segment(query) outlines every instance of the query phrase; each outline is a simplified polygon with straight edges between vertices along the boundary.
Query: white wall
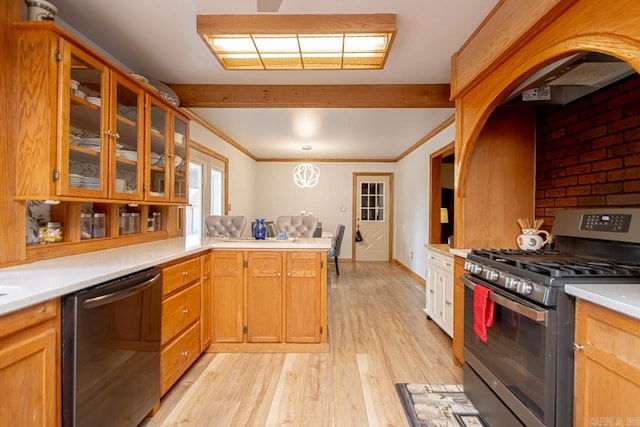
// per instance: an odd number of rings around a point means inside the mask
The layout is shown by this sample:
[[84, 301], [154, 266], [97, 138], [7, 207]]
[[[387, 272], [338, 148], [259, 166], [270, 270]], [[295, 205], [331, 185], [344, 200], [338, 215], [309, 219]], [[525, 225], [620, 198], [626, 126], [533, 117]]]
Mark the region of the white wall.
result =
[[[297, 163], [285, 162], [257, 162], [255, 208], [256, 216], [275, 221], [279, 215], [299, 215], [302, 210], [311, 212], [321, 220], [324, 230], [335, 232], [338, 223], [346, 226], [341, 252], [341, 258], [352, 258], [352, 216], [353, 172], [395, 172], [396, 163], [373, 163], [321, 162], [314, 163], [320, 168], [320, 180], [316, 187], [308, 189], [302, 189], [295, 186], [292, 176], [293, 169]], [[346, 212], [340, 212], [341, 205], [346, 207]]]
[[[425, 278], [426, 258], [424, 244], [429, 242], [430, 178], [430, 155], [455, 140], [455, 123], [447, 128], [409, 155], [397, 163], [395, 181], [395, 247], [394, 258], [419, 275]], [[413, 251], [413, 258], [410, 256]]]

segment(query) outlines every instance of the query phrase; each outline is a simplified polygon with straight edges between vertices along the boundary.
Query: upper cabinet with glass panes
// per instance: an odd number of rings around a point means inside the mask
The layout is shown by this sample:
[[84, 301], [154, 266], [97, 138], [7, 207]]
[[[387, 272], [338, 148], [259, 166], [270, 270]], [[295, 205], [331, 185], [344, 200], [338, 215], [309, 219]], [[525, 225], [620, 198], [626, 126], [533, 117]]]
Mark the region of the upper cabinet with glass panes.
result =
[[188, 119], [184, 116], [160, 101], [155, 97], [147, 95], [147, 153], [149, 167], [145, 179], [145, 200], [151, 201], [168, 202], [188, 204]]
[[[169, 168], [165, 171], [160, 158], [173, 160], [179, 150], [175, 147], [174, 126], [183, 132], [182, 145], [186, 148], [188, 141], [186, 128], [189, 121], [165, 101], [152, 95], [153, 90], [145, 86], [94, 52], [84, 44], [51, 22], [26, 22], [16, 24], [18, 39], [18, 62], [22, 71], [19, 77], [20, 105], [24, 107], [19, 111], [17, 198], [24, 199], [144, 201], [151, 200], [186, 204], [186, 197], [174, 197], [174, 193], [178, 194], [174, 181], [182, 178], [178, 170]], [[154, 123], [155, 115], [150, 113], [154, 108], [163, 110], [161, 124]], [[144, 188], [151, 184], [163, 186], [168, 182], [170, 190]], [[157, 169], [162, 169], [164, 173], [157, 174], [156, 182], [148, 178]], [[181, 122], [180, 126], [173, 123], [178, 117]]]

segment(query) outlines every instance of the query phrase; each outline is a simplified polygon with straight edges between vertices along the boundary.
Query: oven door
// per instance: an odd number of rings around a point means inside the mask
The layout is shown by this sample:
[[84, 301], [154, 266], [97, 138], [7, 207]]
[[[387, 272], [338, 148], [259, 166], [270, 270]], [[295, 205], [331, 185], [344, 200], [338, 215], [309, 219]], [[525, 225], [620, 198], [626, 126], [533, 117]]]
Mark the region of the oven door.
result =
[[[464, 359], [474, 371], [526, 426], [554, 426], [555, 406], [556, 344], [555, 328], [556, 318], [555, 310], [537, 305], [470, 275], [462, 275], [462, 279], [465, 284], [464, 309], [465, 313], [464, 336]], [[474, 288], [478, 284], [491, 290], [491, 298], [495, 304], [494, 324], [487, 328], [487, 342], [482, 341], [474, 332]], [[475, 396], [474, 402], [483, 396]]]

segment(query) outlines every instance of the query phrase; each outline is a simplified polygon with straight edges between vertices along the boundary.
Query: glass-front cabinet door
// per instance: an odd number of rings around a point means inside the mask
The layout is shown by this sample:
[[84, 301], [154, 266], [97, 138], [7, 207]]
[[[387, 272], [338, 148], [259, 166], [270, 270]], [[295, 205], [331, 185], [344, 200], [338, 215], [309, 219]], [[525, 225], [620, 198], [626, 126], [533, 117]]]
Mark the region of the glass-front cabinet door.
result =
[[[61, 98], [63, 108], [60, 146], [61, 152], [58, 161], [58, 194], [65, 196], [79, 196], [89, 198], [106, 198], [108, 185], [107, 181], [108, 171], [109, 139], [107, 132], [109, 124], [108, 113], [109, 93], [108, 86], [109, 72], [105, 65], [68, 43], [64, 42], [63, 52], [71, 58], [63, 64], [69, 64], [69, 68], [62, 73], [63, 96]], [[68, 110], [68, 115], [63, 113]]]
[[169, 141], [170, 124], [168, 108], [158, 101], [151, 97], [147, 97], [147, 126], [149, 126], [147, 133], [147, 142], [148, 169], [146, 187], [146, 200], [157, 201], [169, 201], [169, 194], [170, 188], [168, 184], [171, 178], [170, 174], [171, 156]]
[[178, 116], [174, 112], [173, 117], [173, 189], [171, 201], [174, 202], [188, 203], [188, 166], [189, 164], [187, 144], [188, 134], [188, 122], [185, 118]]
[[142, 124], [144, 120], [144, 92], [140, 87], [114, 72], [111, 81], [112, 94], [111, 98], [114, 102], [110, 124], [107, 134], [110, 144], [111, 165], [109, 189], [109, 198], [142, 200], [143, 191], [144, 139], [144, 129]]

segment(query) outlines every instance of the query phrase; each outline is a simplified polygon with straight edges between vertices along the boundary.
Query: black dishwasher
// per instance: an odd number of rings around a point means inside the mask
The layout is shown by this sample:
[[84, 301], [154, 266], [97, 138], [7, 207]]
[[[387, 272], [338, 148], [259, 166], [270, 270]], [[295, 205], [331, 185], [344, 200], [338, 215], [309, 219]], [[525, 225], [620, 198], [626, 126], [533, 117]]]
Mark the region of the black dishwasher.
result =
[[63, 297], [62, 310], [62, 409], [64, 426], [137, 426], [160, 399], [160, 345], [161, 323], [161, 269], [151, 268], [91, 287]]

